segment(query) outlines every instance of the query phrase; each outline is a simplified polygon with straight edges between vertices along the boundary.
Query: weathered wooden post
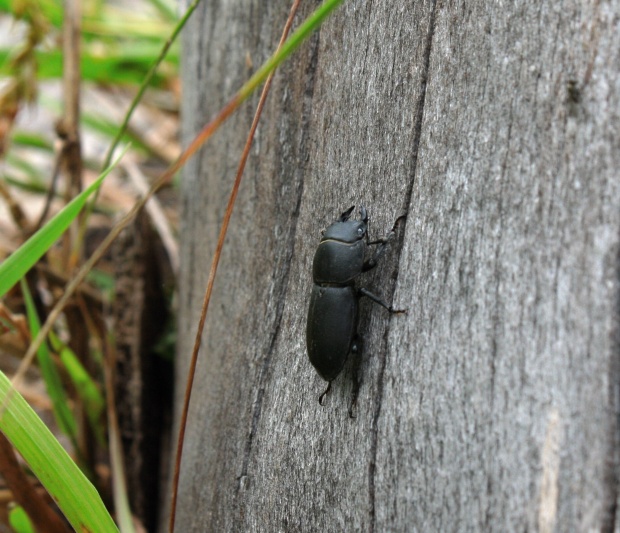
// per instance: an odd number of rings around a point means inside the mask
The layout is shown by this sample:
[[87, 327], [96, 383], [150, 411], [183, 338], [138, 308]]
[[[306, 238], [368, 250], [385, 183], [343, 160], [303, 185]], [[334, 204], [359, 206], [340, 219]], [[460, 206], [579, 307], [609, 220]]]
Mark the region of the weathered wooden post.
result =
[[[620, 354], [620, 1], [576, 2], [377, 2], [349, 0], [277, 75], [250, 159], [221, 264], [201, 352], [182, 469], [177, 531], [618, 531]], [[325, 408], [316, 401], [324, 385], [307, 360], [304, 340], [312, 255], [323, 227], [348, 206], [362, 203], [370, 210], [372, 235], [382, 236], [400, 213], [409, 214], [398, 241], [366, 283], [409, 314], [393, 316], [374, 306], [362, 305], [361, 326], [366, 333], [357, 419], [349, 420], [350, 369], [336, 380]], [[184, 86], [184, 138], [189, 139], [275, 47], [289, 7], [283, 3], [242, 1], [202, 3], [185, 37]], [[178, 385], [183, 383], [219, 222], [254, 109], [249, 105], [236, 115], [186, 170], [183, 179], [183, 270], [181, 282]], [[302, 9], [306, 15], [318, 4], [309, 1]]]

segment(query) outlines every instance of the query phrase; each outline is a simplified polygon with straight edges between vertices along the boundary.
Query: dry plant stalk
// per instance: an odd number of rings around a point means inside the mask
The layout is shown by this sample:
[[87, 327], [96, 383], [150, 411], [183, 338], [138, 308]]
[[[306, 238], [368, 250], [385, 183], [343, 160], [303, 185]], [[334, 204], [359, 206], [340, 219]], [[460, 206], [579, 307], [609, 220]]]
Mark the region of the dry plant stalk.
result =
[[[232, 212], [255, 133], [275, 72], [274, 70], [268, 77], [263, 88], [261, 95], [239, 164], [234, 184], [230, 195], [219, 236], [208, 279], [189, 368], [179, 429], [174, 468], [169, 526], [169, 532], [173, 533], [176, 513], [176, 507], [184, 438], [186, 429], [188, 413], [198, 356], [208, 309], [218, 265]], [[277, 50], [278, 52], [286, 40], [292, 26], [293, 21], [301, 0], [295, 0], [289, 13]]]

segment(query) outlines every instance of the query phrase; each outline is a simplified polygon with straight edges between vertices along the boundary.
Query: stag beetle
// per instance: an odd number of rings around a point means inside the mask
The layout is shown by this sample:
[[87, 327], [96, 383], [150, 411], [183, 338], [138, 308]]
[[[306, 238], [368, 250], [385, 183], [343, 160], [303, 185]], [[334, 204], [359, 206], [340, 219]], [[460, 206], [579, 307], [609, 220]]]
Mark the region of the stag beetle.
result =
[[[357, 334], [358, 311], [358, 300], [364, 296], [384, 307], [391, 313], [404, 313], [404, 310], [395, 310], [376, 295], [364, 288], [357, 288], [354, 281], [357, 276], [375, 267], [379, 259], [385, 252], [388, 242], [394, 238], [396, 225], [402, 217], [398, 218], [389, 234], [384, 239], [369, 241], [367, 232], [368, 224], [368, 214], [364, 207], [360, 205], [360, 220], [348, 220], [356, 206], [352, 206], [324, 231], [313, 261], [313, 285], [308, 315], [306, 335], [307, 349], [310, 361], [322, 378], [328, 382], [327, 389], [319, 396], [319, 403], [323, 406], [323, 400], [330, 390], [332, 381], [339, 375], [350, 353], [359, 354], [361, 350], [361, 337]], [[353, 393], [348, 415], [353, 418], [352, 410], [356, 402], [359, 384], [355, 375]], [[379, 245], [370, 259], [365, 260], [366, 246]]]

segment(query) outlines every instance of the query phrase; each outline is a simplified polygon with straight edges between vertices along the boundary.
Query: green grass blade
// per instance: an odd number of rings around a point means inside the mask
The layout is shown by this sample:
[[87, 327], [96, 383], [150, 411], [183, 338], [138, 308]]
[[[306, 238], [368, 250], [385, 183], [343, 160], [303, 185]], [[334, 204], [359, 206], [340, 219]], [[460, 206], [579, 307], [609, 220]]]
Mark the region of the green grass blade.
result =
[[266, 80], [270, 73], [293, 53], [313, 31], [317, 29], [329, 14], [341, 4], [345, 0], [327, 0], [313, 12], [287, 40], [283, 45], [280, 50], [270, 57], [241, 88], [238, 93], [240, 99], [245, 100], [260, 84]]
[[0, 265], [0, 298], [4, 296], [12, 287], [20, 279], [28, 272], [70, 225], [77, 216], [88, 198], [94, 191], [100, 187], [104, 179], [116, 163], [103, 173], [86, 189], [76, 197]]
[[[68, 400], [62, 385], [61, 379], [52, 359], [46, 343], [42, 343], [37, 352], [37, 356], [41, 373], [45, 383], [48, 394], [52, 402], [53, 412], [57, 423], [60, 428], [71, 440], [75, 448], [77, 448], [77, 424], [68, 404]], [[40, 329], [40, 324], [36, 309], [28, 286], [22, 277], [21, 284], [32, 338], [36, 336]]]
[[[55, 26], [59, 28], [62, 24], [63, 18], [63, 13], [62, 4], [56, 0], [37, 0], [37, 7], [43, 17]], [[20, 6], [19, 3], [14, 0], [0, 0], [0, 13], [6, 13], [15, 16], [17, 10]]]
[[117, 519], [121, 533], [137, 533], [134, 525], [127, 491], [126, 478], [123, 459], [122, 446], [117, 424], [113, 424], [110, 419], [109, 429], [110, 441], [110, 459], [112, 470], [112, 476], [114, 500]]
[[102, 416], [106, 406], [104, 398], [96, 383], [88, 373], [76, 355], [70, 348], [60, 341], [54, 333], [50, 332], [49, 338], [54, 351], [59, 354], [60, 359], [65, 369], [75, 388], [80, 399], [91, 427], [100, 445], [105, 446], [104, 432]]
[[167, 20], [175, 20], [179, 17], [176, 10], [177, 4], [174, 2], [163, 0], [149, 0], [150, 4], [154, 6], [159, 12], [160, 16]]
[[36, 531], [23, 507], [16, 505], [9, 509], [9, 523], [12, 530], [16, 533], [36, 533]]
[[131, 103], [122, 124], [119, 129], [108, 150], [104, 162], [104, 168], [108, 165], [116, 147], [128, 128], [129, 121], [134, 111], [141, 99], [146, 89], [151, 83], [152, 78], [154, 77], [160, 65], [168, 55], [170, 48], [196, 8], [200, 0], [194, 0], [188, 7], [185, 13], [177, 22], [171, 34], [162, 47], [156, 59], [150, 67], [142, 82], [138, 91]]
[[95, 488], [79, 469], [50, 431], [18, 392], [12, 389], [10, 381], [4, 373], [0, 372], [0, 401], [5, 407], [0, 418], [0, 429], [19, 452], [76, 531], [96, 532], [100, 533], [119, 532]]
[[[144, 72], [148, 70], [159, 51], [157, 44], [143, 45], [134, 45], [130, 50], [129, 45], [123, 50], [111, 52], [105, 56], [85, 53], [81, 56], [80, 73], [82, 81], [91, 81], [100, 83], [141, 85], [144, 76]], [[63, 56], [61, 50], [37, 50], [35, 54], [39, 68], [36, 74], [39, 80], [62, 78]], [[11, 48], [0, 48], [0, 76], [10, 76], [10, 59], [15, 51]], [[174, 69], [179, 62], [179, 55], [174, 49], [165, 59]], [[161, 85], [165, 80], [165, 76], [154, 74], [153, 85]]]
[[53, 154], [53, 145], [44, 135], [31, 131], [18, 129], [12, 131], [11, 141], [11, 145], [14, 146], [33, 148], [42, 150], [46, 153]]

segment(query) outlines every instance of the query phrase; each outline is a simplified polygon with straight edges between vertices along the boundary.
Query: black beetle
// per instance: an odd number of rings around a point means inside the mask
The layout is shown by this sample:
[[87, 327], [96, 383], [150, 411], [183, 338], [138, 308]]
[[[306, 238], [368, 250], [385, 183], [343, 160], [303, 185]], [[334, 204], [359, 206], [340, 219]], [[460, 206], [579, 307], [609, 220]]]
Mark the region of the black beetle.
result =
[[[403, 216], [397, 219], [392, 230], [385, 238], [374, 241], [367, 240], [368, 217], [366, 209], [360, 206], [360, 220], [348, 220], [356, 206], [352, 206], [324, 231], [313, 261], [313, 285], [308, 315], [306, 335], [307, 348], [310, 361], [322, 378], [328, 382], [328, 387], [319, 398], [319, 404], [323, 404], [323, 399], [330, 390], [332, 381], [340, 374], [350, 353], [359, 354], [361, 350], [361, 337], [357, 334], [358, 311], [358, 299], [364, 296], [379, 304], [392, 313], [403, 313], [405, 310], [395, 310], [380, 298], [364, 288], [357, 288], [355, 284], [356, 277], [376, 266], [388, 243], [394, 237], [396, 225]], [[353, 417], [352, 411], [357, 398], [358, 383], [355, 376], [353, 394], [348, 414]], [[365, 259], [366, 246], [380, 245], [370, 259]]]

